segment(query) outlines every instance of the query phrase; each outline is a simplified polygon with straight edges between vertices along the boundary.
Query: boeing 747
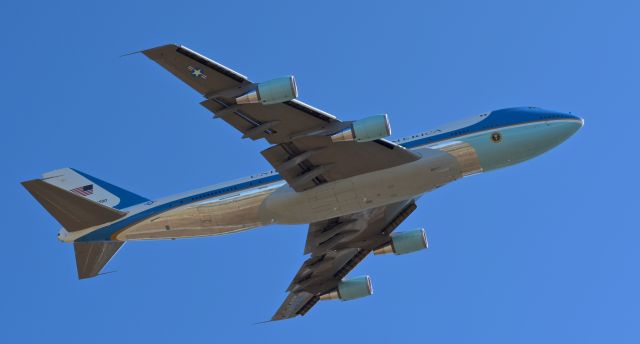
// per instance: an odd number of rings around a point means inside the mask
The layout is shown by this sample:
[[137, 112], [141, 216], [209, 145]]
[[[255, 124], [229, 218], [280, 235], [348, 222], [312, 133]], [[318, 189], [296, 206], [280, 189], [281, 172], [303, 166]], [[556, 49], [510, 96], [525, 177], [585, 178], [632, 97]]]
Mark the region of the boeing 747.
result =
[[572, 114], [533, 107], [519, 107], [492, 111], [395, 141], [385, 140], [391, 133], [388, 115], [380, 114], [352, 121], [345, 121], [300, 101], [294, 76], [286, 76], [259, 83], [251, 81], [245, 76], [183, 46], [166, 45], [141, 52], [205, 97], [201, 104], [218, 118], [240, 131], [244, 139], [267, 141], [271, 146], [260, 153], [273, 166], [274, 170], [156, 200], [151, 200], [74, 169], [64, 168], [46, 173], [40, 178], [23, 182], [24, 187], [63, 227], [58, 234], [59, 241], [74, 244], [78, 277], [82, 279], [96, 276], [126, 241], [186, 238], [226, 234], [274, 224], [309, 224], [304, 252], [308, 257], [287, 288], [288, 295], [271, 320], [280, 320], [306, 314], [320, 300], [350, 300], [371, 295], [373, 291], [370, 276], [347, 278], [351, 270], [370, 254], [406, 254], [428, 248], [424, 229], [396, 231], [397, 227], [415, 210], [418, 198], [428, 192], [461, 178], [512, 165], [535, 157], [562, 143], [582, 127], [584, 120]]

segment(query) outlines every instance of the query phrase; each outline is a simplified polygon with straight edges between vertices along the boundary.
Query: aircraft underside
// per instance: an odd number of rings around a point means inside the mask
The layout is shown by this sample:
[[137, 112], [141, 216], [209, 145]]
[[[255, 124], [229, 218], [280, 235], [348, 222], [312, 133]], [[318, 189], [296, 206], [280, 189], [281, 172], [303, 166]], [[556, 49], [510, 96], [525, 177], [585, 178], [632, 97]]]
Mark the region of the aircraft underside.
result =
[[[353, 213], [413, 198], [461, 177], [463, 173], [460, 166], [460, 161], [453, 156], [440, 150], [423, 149], [416, 152], [422, 157], [414, 162], [388, 169], [357, 176], [321, 186], [304, 192], [295, 192], [286, 183], [280, 182], [231, 194], [224, 197], [208, 199], [171, 210], [134, 225], [117, 235], [116, 240], [168, 239], [226, 234], [271, 224], [307, 224]], [[477, 166], [477, 157], [471, 156], [475, 160]]]
[[200, 104], [222, 121], [237, 129], [244, 139], [264, 140], [270, 145], [260, 153], [273, 167], [273, 171], [154, 201], [73, 169], [65, 168], [45, 173], [42, 178], [25, 181], [23, 185], [64, 228], [57, 234], [60, 241], [74, 243], [78, 278], [95, 277], [127, 240], [172, 239], [226, 234], [272, 224], [309, 224], [303, 253], [309, 254], [287, 288], [288, 296], [271, 319], [280, 320], [304, 315], [320, 300], [349, 300], [372, 295], [370, 276], [345, 278], [368, 254], [405, 254], [425, 249], [428, 245], [424, 229], [394, 231], [417, 207], [415, 200], [421, 195], [462, 177], [511, 165], [537, 156], [561, 143], [583, 126], [583, 120], [575, 115], [532, 107], [508, 108], [485, 113], [397, 141], [384, 139], [392, 133], [387, 113], [346, 122], [296, 99], [298, 95], [295, 77], [289, 76], [256, 83], [239, 73], [184, 47], [170, 44], [141, 52], [205, 97]]

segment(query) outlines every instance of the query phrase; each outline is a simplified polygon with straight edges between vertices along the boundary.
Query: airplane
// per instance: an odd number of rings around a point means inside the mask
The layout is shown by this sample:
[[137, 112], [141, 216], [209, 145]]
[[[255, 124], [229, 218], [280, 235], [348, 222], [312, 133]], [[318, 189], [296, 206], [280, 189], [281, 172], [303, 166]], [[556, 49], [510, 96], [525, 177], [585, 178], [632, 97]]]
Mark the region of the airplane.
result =
[[184, 46], [169, 44], [140, 52], [204, 96], [201, 105], [242, 133], [242, 138], [267, 141], [271, 146], [260, 153], [275, 168], [270, 171], [155, 200], [148, 199], [72, 168], [64, 168], [46, 173], [40, 178], [22, 182], [23, 187], [64, 227], [58, 233], [58, 240], [74, 245], [78, 277], [82, 279], [96, 276], [126, 241], [186, 238], [227, 234], [274, 224], [309, 224], [304, 252], [308, 257], [287, 288], [288, 295], [271, 320], [282, 320], [304, 315], [321, 300], [351, 300], [371, 295], [373, 290], [370, 276], [346, 277], [369, 254], [406, 254], [426, 249], [428, 244], [424, 228], [401, 231], [394, 231], [417, 207], [416, 202], [422, 195], [458, 179], [512, 165], [536, 157], [565, 141], [584, 125], [583, 119], [570, 113], [546, 110], [536, 107], [518, 107], [491, 111], [395, 141], [386, 140], [392, 132], [387, 114], [380, 114], [346, 122], [299, 100], [295, 77], [285, 76], [258, 83]]

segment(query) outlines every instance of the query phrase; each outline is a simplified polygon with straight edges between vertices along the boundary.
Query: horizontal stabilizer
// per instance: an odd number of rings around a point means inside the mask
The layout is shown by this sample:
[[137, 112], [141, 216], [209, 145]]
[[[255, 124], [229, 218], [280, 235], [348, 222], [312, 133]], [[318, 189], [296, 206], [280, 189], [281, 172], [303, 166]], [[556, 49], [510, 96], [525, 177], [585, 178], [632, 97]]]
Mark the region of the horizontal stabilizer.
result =
[[123, 241], [106, 241], [102, 242], [75, 242], [74, 245], [77, 269], [79, 279], [83, 279], [93, 277], [97, 275], [124, 243]]
[[111, 222], [124, 217], [126, 213], [100, 204], [92, 201], [66, 190], [60, 188], [38, 179], [22, 182], [22, 184], [31, 194], [67, 231], [72, 232]]

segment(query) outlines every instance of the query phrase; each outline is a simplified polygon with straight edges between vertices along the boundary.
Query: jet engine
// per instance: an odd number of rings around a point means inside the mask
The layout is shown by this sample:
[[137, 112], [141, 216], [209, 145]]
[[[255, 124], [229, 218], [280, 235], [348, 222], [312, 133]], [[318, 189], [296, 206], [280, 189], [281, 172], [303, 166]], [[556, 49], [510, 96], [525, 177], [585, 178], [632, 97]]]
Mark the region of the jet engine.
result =
[[386, 245], [374, 250], [374, 254], [377, 255], [392, 253], [399, 255], [410, 253], [428, 248], [428, 242], [426, 236], [425, 230], [422, 228], [414, 230], [396, 233], [391, 234], [391, 241]]
[[391, 133], [391, 129], [387, 114], [382, 114], [380, 115], [376, 115], [352, 122], [350, 127], [346, 128], [335, 134], [331, 135], [331, 140], [334, 142], [340, 142], [351, 141], [362, 142], [371, 141], [389, 136]]
[[332, 300], [339, 299], [343, 301], [347, 301], [372, 295], [373, 291], [372, 285], [370, 277], [365, 275], [341, 281], [339, 284], [337, 289], [321, 296], [320, 300]]
[[258, 84], [257, 88], [235, 99], [237, 104], [244, 104], [261, 103], [267, 105], [285, 102], [297, 98], [298, 94], [297, 87], [294, 76], [288, 76], [284, 77], [278, 78], [261, 83]]

